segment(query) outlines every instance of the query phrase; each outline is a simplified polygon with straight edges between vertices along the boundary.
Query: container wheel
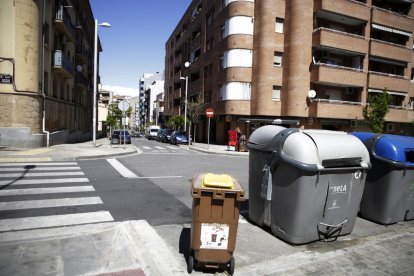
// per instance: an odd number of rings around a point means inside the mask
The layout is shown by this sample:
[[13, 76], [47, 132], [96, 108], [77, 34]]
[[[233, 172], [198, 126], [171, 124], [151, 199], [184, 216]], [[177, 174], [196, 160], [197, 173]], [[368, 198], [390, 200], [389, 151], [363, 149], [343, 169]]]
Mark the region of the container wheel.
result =
[[228, 265], [228, 273], [231, 275], [233, 275], [235, 270], [235, 262], [234, 257], [231, 257], [230, 261]]
[[194, 266], [194, 259], [192, 255], [190, 255], [188, 256], [187, 265], [187, 271], [190, 275], [191, 274]]

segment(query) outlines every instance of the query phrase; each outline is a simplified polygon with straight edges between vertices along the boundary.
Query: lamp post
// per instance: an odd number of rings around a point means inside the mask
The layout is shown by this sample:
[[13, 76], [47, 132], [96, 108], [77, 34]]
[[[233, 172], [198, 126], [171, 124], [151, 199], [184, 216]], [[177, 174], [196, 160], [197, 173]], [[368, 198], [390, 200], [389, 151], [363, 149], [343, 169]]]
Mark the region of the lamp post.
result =
[[[185, 94], [184, 105], [185, 103], [184, 112], [184, 131], [186, 131], [187, 111], [187, 103], [188, 85], [188, 75], [184, 76], [186, 77], [180, 77], [180, 79], [184, 80], [185, 78]], [[187, 68], [190, 66], [190, 62], [185, 62], [184, 66]], [[188, 137], [190, 137], [190, 134], [188, 134]]]
[[97, 117], [96, 111], [97, 105], [96, 101], [97, 93], [97, 65], [98, 45], [98, 26], [107, 27], [111, 27], [110, 23], [105, 22], [98, 24], [98, 20], [96, 19], [95, 18], [94, 48], [94, 72], [93, 93], [93, 147], [96, 147], [96, 115]]

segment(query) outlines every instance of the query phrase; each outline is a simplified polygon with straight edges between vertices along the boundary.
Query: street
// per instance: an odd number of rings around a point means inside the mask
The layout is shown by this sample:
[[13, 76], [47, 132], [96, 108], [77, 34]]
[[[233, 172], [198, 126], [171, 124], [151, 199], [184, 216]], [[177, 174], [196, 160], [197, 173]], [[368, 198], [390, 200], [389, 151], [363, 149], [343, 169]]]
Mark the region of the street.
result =
[[[248, 156], [236, 156], [214, 155], [188, 150], [185, 145], [179, 147], [135, 137], [132, 142], [141, 153], [125, 157], [90, 160], [81, 160], [73, 162], [51, 162], [26, 164], [12, 163], [0, 163], [0, 236], [20, 230], [49, 228], [51, 232], [55, 226], [146, 220], [169, 246], [169, 250], [180, 260], [181, 266], [185, 269], [190, 239], [192, 196], [191, 198], [191, 182], [195, 175], [206, 172], [231, 174], [237, 178], [248, 196]], [[411, 263], [414, 243], [413, 221], [404, 222], [388, 226], [380, 225], [358, 218], [353, 232], [333, 242], [321, 241], [299, 246], [292, 246], [274, 237], [266, 227], [259, 227], [248, 220], [248, 200], [242, 204], [235, 254], [236, 273], [246, 275], [259, 275], [283, 273], [298, 275], [318, 273], [352, 275], [362, 272], [370, 274], [385, 274], [408, 273], [414, 270], [406, 263]], [[194, 271], [196, 275], [203, 272]]]

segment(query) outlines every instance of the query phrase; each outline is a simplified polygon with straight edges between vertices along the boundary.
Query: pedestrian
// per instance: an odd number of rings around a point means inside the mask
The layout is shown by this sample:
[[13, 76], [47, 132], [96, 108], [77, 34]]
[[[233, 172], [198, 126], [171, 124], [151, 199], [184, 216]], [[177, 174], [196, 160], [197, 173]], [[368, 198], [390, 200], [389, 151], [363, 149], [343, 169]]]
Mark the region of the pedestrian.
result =
[[237, 140], [236, 151], [240, 151], [240, 141], [242, 134], [242, 133], [239, 127], [235, 127], [237, 128], [235, 129], [237, 134]]

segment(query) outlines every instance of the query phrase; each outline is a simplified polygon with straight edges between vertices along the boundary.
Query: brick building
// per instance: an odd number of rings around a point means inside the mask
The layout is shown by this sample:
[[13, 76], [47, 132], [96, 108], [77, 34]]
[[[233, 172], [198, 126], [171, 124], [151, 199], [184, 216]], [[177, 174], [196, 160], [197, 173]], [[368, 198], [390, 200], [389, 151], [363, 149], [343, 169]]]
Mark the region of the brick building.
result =
[[[165, 72], [165, 115], [183, 114], [185, 86], [184, 76], [188, 77], [188, 100], [200, 95], [206, 107], [213, 107], [216, 115], [212, 123], [210, 139], [218, 143], [227, 143], [227, 131], [238, 126], [248, 135], [256, 128], [265, 124], [278, 124], [288, 127], [316, 128], [348, 131], [369, 129], [363, 120], [362, 111], [369, 98], [386, 89], [392, 98], [384, 132], [414, 136], [414, 129], [411, 123], [414, 119], [413, 44], [412, 33], [414, 29], [413, 11], [411, 1], [400, 0], [239, 0], [193, 0], [166, 43]], [[199, 124], [197, 132], [205, 141], [207, 126], [203, 117], [203, 123]], [[184, 66], [185, 62], [191, 62], [188, 68]]]

